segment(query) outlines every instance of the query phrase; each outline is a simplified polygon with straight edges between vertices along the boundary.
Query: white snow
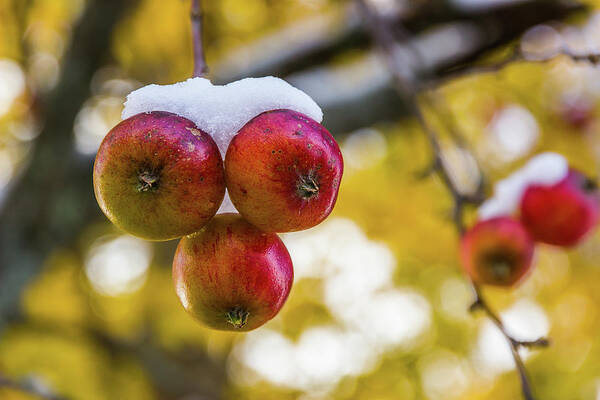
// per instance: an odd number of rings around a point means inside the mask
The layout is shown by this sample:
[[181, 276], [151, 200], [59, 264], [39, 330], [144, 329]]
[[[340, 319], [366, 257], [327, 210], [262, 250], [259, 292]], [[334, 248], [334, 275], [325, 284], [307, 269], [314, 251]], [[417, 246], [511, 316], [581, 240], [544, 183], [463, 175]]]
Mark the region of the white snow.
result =
[[237, 209], [236, 209], [231, 200], [227, 190], [226, 191], [223, 201], [220, 206], [217, 212], [217, 214], [226, 213], [238, 213]]
[[494, 195], [483, 203], [479, 208], [478, 213], [481, 220], [502, 216], [511, 215], [518, 209], [522, 197], [526, 189], [531, 185], [551, 186], [559, 182], [567, 176], [569, 167], [566, 159], [561, 155], [556, 153], [546, 152], [533, 157], [526, 165], [512, 174], [508, 177], [498, 182], [494, 188]]
[[238, 130], [254, 117], [266, 111], [278, 109], [290, 109], [304, 114], [321, 123], [323, 114], [319, 106], [305, 93], [281, 79], [269, 76], [260, 78], [247, 78], [224, 85], [214, 85], [206, 78], [192, 78], [185, 81], [169, 85], [161, 85], [151, 84], [129, 93], [121, 118], [125, 119], [142, 112], [159, 111], [171, 112], [191, 120], [201, 129], [211, 135], [219, 147], [221, 154], [225, 155], [229, 143]]
[[[214, 139], [223, 157], [225, 156], [228, 145], [237, 132], [250, 120], [263, 112], [278, 109], [290, 109], [306, 115], [318, 122], [322, 121], [323, 113], [319, 106], [305, 93], [279, 78], [270, 76], [258, 78], [247, 78], [224, 85], [214, 85], [206, 78], [191, 78], [185, 81], [169, 85], [161, 85], [151, 84], [131, 92], [127, 97], [121, 117], [125, 119], [142, 112], [161, 111], [171, 112], [190, 120]], [[230, 199], [227, 192], [218, 213], [237, 212]]]

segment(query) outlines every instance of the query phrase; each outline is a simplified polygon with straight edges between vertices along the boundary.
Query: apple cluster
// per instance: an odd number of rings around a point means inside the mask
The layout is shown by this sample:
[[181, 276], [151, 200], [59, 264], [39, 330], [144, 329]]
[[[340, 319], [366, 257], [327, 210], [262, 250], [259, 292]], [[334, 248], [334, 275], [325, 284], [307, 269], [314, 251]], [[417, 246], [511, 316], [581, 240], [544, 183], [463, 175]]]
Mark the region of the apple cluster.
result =
[[461, 257], [463, 268], [473, 281], [482, 284], [510, 287], [519, 283], [531, 272], [533, 266], [532, 262], [536, 242], [568, 248], [579, 244], [598, 223], [600, 212], [600, 195], [594, 182], [575, 169], [571, 168], [563, 157], [552, 153], [547, 153], [536, 157], [523, 169], [496, 185], [496, 197], [490, 199], [480, 207], [480, 220], [466, 232], [461, 240]]
[[[299, 112], [288, 109], [276, 109], [261, 113], [250, 120], [237, 132], [229, 144], [223, 160], [215, 139], [192, 121], [174, 113], [163, 111], [142, 112], [127, 118], [113, 128], [103, 140], [96, 157], [93, 175], [95, 193], [99, 206], [111, 222], [126, 232], [145, 239], [158, 241], [181, 238], [173, 260], [173, 280], [177, 294], [186, 311], [212, 329], [247, 331], [259, 327], [277, 314], [287, 298], [293, 282], [293, 268], [289, 253], [277, 233], [303, 230], [319, 224], [329, 215], [335, 205], [343, 169], [343, 159], [335, 139], [320, 123]], [[217, 213], [227, 191], [238, 213]]]

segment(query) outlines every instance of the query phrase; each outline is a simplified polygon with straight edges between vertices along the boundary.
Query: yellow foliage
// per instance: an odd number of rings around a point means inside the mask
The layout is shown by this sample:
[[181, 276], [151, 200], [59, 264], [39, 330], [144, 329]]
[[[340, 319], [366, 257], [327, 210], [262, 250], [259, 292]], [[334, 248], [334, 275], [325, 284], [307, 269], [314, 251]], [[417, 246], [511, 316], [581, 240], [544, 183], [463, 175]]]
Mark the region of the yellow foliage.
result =
[[[81, 249], [56, 249], [23, 294], [21, 305], [24, 317], [4, 332], [0, 342], [0, 372], [16, 380], [36, 376], [58, 393], [76, 400], [151, 399], [163, 397], [154, 385], [139, 346], [153, 345], [169, 359], [193, 350], [207, 356], [205, 361], [187, 361], [189, 369], [201, 362], [222, 370], [225, 382], [223, 398], [242, 400], [328, 399], [413, 400], [428, 398], [472, 400], [513, 400], [520, 397], [519, 379], [512, 369], [490, 376], [481, 375], [475, 354], [486, 319], [467, 312], [472, 297], [459, 266], [457, 250], [458, 235], [451, 219], [452, 200], [438, 176], [418, 177], [433, 161], [428, 143], [416, 121], [408, 120], [373, 127], [383, 138], [378, 147], [359, 146], [348, 153], [348, 136], [338, 135], [347, 160], [338, 203], [331, 218], [342, 217], [354, 220], [368, 239], [385, 245], [395, 257], [390, 287], [410, 289], [422, 296], [431, 310], [431, 324], [413, 343], [389, 348], [357, 376], [347, 374], [333, 387], [307, 394], [238, 368], [231, 350], [250, 336], [213, 331], [203, 327], [184, 312], [173, 289], [168, 253], [173, 251], [172, 243], [154, 246], [157, 255], [147, 272], [145, 284], [132, 293], [112, 297], [96, 293], [83, 272], [86, 246], [107, 232], [104, 228], [86, 232]], [[594, 122], [584, 129], [567, 125], [557, 111], [567, 90], [578, 83], [583, 66], [563, 57], [544, 63], [518, 62], [495, 73], [462, 78], [440, 88], [437, 93], [480, 163], [490, 185], [520, 167], [532, 154], [551, 150], [565, 155], [573, 166], [595, 177], [600, 170], [600, 102], [593, 103]], [[599, 330], [600, 234], [596, 233], [578, 248], [567, 250], [538, 245], [535, 270], [523, 285], [513, 290], [486, 288], [484, 293], [496, 310], [505, 311], [523, 299], [538, 305], [547, 319], [552, 347], [532, 352], [526, 363], [540, 400], [584, 400], [596, 398], [600, 385], [600, 341]], [[118, 24], [111, 47], [117, 65], [125, 77], [144, 82], [169, 83], [187, 78], [192, 70], [188, 1], [140, 0], [140, 5]], [[321, 0], [204, 0], [208, 60], [210, 65], [233, 50], [303, 18], [342, 8], [344, 2]], [[312, 276], [298, 279], [282, 312], [262, 329], [279, 333], [294, 346], [310, 328], [334, 325], [345, 328], [324, 299], [324, 278]], [[72, 25], [84, 8], [83, 0], [34, 0], [24, 19], [29, 29], [25, 39], [33, 51], [50, 53], [59, 60], [69, 42]], [[534, 145], [523, 153], [507, 160], [499, 156], [500, 150], [490, 146], [490, 125], [499, 111], [510, 106], [520, 107], [532, 114], [539, 129]], [[0, 56], [22, 61], [22, 26], [11, 1], [0, 1]], [[7, 147], [11, 120], [27, 118], [30, 95], [26, 93], [0, 122], [0, 149]], [[441, 132], [443, 149], [448, 155], [456, 149], [436, 110], [423, 100], [426, 117]], [[21, 392], [0, 387], [0, 398], [10, 400], [33, 399]], [[339, 66], [364, 56], [360, 50], [339, 55], [333, 62]], [[381, 150], [380, 154], [361, 165], [348, 159]], [[468, 210], [468, 221], [476, 219], [475, 210]], [[587, 0], [594, 7], [600, 7], [600, 0]]]
[[82, 291], [81, 285], [81, 270], [80, 265], [74, 255], [68, 252], [58, 252], [49, 259], [43, 273], [39, 275], [35, 281], [30, 284], [23, 295], [23, 307], [25, 312], [31, 319], [68, 326], [81, 326], [87, 318], [88, 310], [86, 296]]

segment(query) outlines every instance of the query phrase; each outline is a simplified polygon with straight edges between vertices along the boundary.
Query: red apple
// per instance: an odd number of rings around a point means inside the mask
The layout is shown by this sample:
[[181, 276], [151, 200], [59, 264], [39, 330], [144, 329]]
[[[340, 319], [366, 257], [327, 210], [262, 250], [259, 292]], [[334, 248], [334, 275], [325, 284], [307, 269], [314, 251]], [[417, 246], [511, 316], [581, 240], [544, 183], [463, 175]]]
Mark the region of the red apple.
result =
[[198, 233], [182, 238], [176, 250], [173, 265], [173, 279], [177, 294], [186, 310], [199, 321], [212, 328], [222, 330], [249, 331], [262, 325], [271, 319], [278, 313], [288, 296], [293, 282], [293, 271], [292, 262], [285, 246], [275, 233], [266, 233], [247, 222], [238, 214], [220, 214], [215, 217]]
[[570, 169], [568, 175], [560, 182], [551, 186], [532, 185], [527, 188], [522, 198], [520, 207], [521, 221], [536, 241], [559, 246], [573, 246], [579, 243], [598, 223], [600, 198], [595, 184], [578, 171]]
[[104, 139], [97, 154], [93, 172], [94, 190], [100, 208], [113, 223], [128, 233], [149, 240], [167, 240], [180, 237], [199, 230], [214, 216], [224, 197], [225, 187], [222, 160], [216, 144], [210, 136], [196, 127], [193, 122], [171, 113], [157, 111], [134, 115], [115, 126]]
[[476, 223], [472, 228], [467, 231], [461, 240], [461, 257], [464, 270], [475, 283], [503, 286], [512, 286], [519, 282], [531, 271], [532, 259], [534, 252], [534, 243], [530, 236], [520, 222], [509, 217], [497, 217]]
[[298, 231], [317, 225], [329, 215], [335, 205], [343, 169], [343, 161], [341, 152], [334, 138], [323, 126], [303, 114], [289, 110], [276, 110], [263, 113], [248, 122], [233, 139], [226, 153], [225, 162], [226, 181], [230, 197], [237, 210], [251, 223], [266, 231], [279, 232]]

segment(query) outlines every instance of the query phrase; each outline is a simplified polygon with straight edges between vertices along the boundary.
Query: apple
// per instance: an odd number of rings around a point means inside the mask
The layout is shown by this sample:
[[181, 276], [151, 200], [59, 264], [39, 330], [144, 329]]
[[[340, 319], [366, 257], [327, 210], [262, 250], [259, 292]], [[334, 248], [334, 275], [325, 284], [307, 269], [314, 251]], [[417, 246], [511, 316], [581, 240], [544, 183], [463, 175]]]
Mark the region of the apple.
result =
[[522, 280], [531, 270], [534, 251], [534, 242], [526, 230], [519, 221], [509, 217], [496, 217], [478, 222], [465, 233], [461, 240], [460, 254], [463, 268], [473, 281], [477, 283], [500, 286], [513, 286]]
[[284, 244], [275, 233], [267, 233], [252, 225], [236, 213], [232, 214], [218, 214], [199, 232], [181, 239], [176, 251], [173, 264], [173, 280], [176, 292], [185, 310], [202, 323], [209, 327], [220, 330], [247, 331], [257, 328], [271, 319], [279, 312], [287, 298], [293, 282], [293, 270], [291, 258]]
[[600, 199], [595, 183], [578, 171], [570, 169], [566, 177], [561, 181], [551, 186], [531, 185], [525, 190], [520, 205], [520, 217], [523, 224], [536, 241], [558, 246], [569, 247], [580, 243], [585, 237], [598, 223]]
[[181, 237], [199, 230], [214, 216], [224, 198], [225, 186], [223, 164], [217, 145], [209, 135], [198, 128], [192, 121], [168, 112], [155, 111], [135, 115], [116, 125], [105, 137], [97, 153], [93, 173], [94, 190], [99, 206], [111, 222], [128, 233], [149, 240], [168, 240]]
[[228, 192], [235, 207], [249, 222], [266, 231], [277, 232], [298, 231], [312, 227], [323, 221], [331, 212], [335, 204], [343, 171], [343, 160], [341, 152], [333, 136], [321, 125], [303, 114], [290, 110], [275, 110], [263, 113], [254, 118], [241, 128], [229, 145], [225, 158], [225, 173]]

